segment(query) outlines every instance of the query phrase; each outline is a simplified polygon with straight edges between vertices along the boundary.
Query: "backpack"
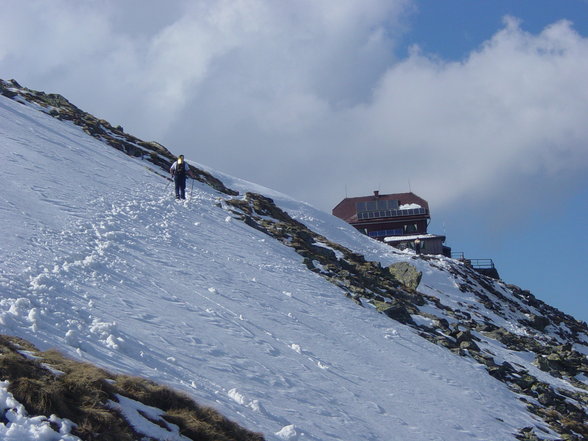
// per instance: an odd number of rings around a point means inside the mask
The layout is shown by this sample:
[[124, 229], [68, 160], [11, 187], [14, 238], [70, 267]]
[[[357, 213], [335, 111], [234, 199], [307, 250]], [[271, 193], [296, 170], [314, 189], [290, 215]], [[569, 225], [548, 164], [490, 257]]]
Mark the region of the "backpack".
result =
[[179, 177], [184, 177], [186, 174], [186, 165], [185, 161], [182, 161], [178, 160], [176, 164], [175, 175]]

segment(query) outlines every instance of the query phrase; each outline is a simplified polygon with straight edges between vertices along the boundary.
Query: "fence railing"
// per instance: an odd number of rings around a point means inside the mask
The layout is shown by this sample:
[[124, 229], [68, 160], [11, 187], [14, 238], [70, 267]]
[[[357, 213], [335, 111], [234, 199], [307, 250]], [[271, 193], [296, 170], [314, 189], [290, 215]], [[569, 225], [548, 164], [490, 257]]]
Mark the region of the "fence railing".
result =
[[468, 265], [475, 269], [494, 269], [495, 267], [494, 263], [492, 259], [466, 259], [463, 252], [452, 252], [451, 255], [452, 258], [463, 261], [467, 265]]
[[492, 259], [466, 259], [474, 269], [494, 269], [495, 267], [494, 263]]

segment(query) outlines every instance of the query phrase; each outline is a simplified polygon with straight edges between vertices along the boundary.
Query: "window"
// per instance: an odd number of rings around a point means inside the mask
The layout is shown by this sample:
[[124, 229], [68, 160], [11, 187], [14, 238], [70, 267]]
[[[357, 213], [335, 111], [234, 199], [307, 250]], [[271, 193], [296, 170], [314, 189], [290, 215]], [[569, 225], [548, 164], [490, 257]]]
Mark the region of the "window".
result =
[[371, 237], [378, 237], [397, 236], [402, 235], [402, 229], [389, 229], [387, 230], [382, 230], [372, 231], [367, 234]]
[[356, 203], [356, 209], [358, 213], [369, 211], [379, 211], [394, 210], [398, 210], [399, 206], [399, 200], [381, 200], [379, 199], [377, 200], [360, 202]]
[[356, 204], [357, 216], [359, 220], [373, 219], [375, 218], [426, 215], [429, 211], [423, 208], [399, 209], [399, 200], [375, 200], [371, 201], [357, 202]]
[[404, 225], [404, 230], [405, 234], [417, 233], [417, 224], [406, 224], [408, 225]]

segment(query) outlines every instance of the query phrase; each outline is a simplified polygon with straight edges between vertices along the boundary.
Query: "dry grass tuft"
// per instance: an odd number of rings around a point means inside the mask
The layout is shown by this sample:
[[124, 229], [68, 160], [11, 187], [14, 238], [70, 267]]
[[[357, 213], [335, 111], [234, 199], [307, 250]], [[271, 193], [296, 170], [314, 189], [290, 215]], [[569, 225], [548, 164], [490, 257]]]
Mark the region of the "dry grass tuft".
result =
[[[213, 409], [199, 405], [186, 395], [144, 379], [123, 375], [117, 376], [90, 364], [77, 362], [66, 358], [55, 350], [40, 352], [29, 343], [22, 339], [0, 335], [0, 378], [10, 381], [10, 391], [25, 407], [30, 415], [55, 415], [72, 421], [78, 425], [73, 433], [86, 441], [127, 441], [143, 439], [118, 412], [107, 406], [109, 400], [116, 401], [115, 395], [119, 394], [166, 412], [164, 416], [167, 421], [177, 425], [184, 436], [199, 441], [264, 441], [263, 435], [246, 430], [223, 416]], [[18, 351], [26, 350], [35, 354], [35, 358], [25, 356]], [[51, 366], [52, 371], [45, 366]]]
[[121, 394], [140, 402], [160, 409], [166, 412], [165, 419], [170, 422], [179, 426], [183, 435], [195, 440], [202, 441], [261, 441], [265, 438], [260, 434], [249, 431], [229, 420], [212, 408], [201, 406], [184, 394], [141, 378], [126, 376], [118, 376], [116, 384], [121, 390]]

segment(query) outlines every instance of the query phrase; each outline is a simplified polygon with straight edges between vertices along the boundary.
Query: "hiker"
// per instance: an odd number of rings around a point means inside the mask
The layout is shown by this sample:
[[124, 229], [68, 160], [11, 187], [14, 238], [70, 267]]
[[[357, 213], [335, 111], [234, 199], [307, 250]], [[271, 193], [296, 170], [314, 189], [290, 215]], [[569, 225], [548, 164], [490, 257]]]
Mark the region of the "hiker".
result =
[[414, 249], [417, 255], [419, 255], [421, 252], [421, 242], [419, 238], [417, 238], [414, 242]]
[[185, 199], [186, 178], [188, 174], [193, 180], [195, 177], [191, 171], [188, 164], [184, 161], [184, 155], [179, 155], [177, 159], [170, 168], [170, 173], [174, 179], [176, 199]]

